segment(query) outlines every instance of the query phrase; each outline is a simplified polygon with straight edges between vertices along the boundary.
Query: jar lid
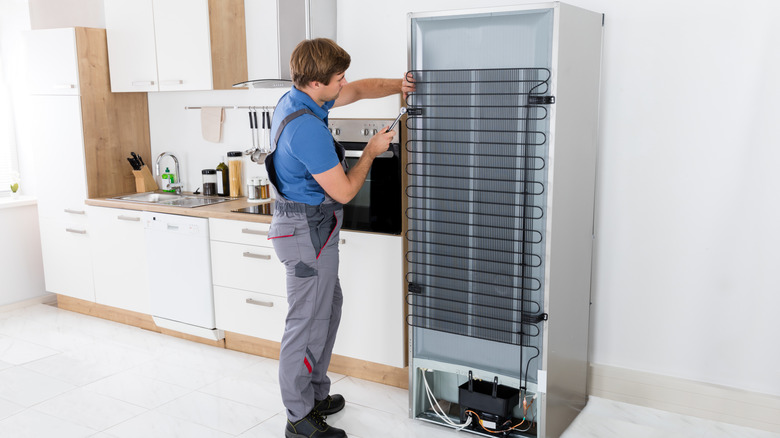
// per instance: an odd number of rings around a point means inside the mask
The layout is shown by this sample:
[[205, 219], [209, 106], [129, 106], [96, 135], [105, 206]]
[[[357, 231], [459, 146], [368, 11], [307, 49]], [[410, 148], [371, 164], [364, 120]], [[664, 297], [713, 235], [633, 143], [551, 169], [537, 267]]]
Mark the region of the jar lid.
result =
[[214, 169], [203, 169], [202, 172], [202, 174], [207, 175], [212, 174], [216, 174], [216, 170]]
[[232, 152], [228, 152], [227, 155], [229, 157], [240, 157], [242, 156], [242, 152], [238, 151], [230, 151]]

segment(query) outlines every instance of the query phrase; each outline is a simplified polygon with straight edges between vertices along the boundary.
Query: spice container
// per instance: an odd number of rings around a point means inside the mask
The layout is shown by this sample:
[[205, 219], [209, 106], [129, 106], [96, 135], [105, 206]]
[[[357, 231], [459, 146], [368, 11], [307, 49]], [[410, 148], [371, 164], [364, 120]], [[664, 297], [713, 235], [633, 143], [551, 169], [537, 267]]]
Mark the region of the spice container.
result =
[[217, 196], [217, 171], [214, 169], [202, 169], [202, 176], [203, 196]]
[[252, 177], [247, 184], [246, 191], [246, 195], [249, 201], [258, 201], [260, 198], [260, 187], [259, 178]]
[[269, 180], [266, 178], [261, 178], [260, 181], [260, 199], [268, 199], [270, 195], [269, 184]]
[[227, 152], [228, 159], [229, 189], [230, 197], [241, 197], [241, 188], [242, 184], [241, 180], [242, 170], [242, 152], [238, 151]]

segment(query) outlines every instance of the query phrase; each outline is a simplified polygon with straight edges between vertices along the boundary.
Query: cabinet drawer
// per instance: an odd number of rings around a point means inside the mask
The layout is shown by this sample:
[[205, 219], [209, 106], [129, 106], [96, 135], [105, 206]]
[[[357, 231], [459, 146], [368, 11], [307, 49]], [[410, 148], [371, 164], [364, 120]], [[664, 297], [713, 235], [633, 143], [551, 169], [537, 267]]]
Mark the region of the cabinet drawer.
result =
[[210, 219], [210, 238], [213, 240], [273, 248], [272, 242], [268, 240], [267, 236], [270, 224], [259, 223], [220, 219]]
[[287, 298], [259, 293], [215, 286], [214, 292], [216, 324], [219, 329], [273, 341], [280, 342], [284, 331], [287, 311]]
[[285, 297], [286, 293], [286, 271], [284, 265], [280, 262], [272, 248], [216, 241], [212, 240], [211, 245], [212, 269], [213, 281], [215, 285], [258, 292]]

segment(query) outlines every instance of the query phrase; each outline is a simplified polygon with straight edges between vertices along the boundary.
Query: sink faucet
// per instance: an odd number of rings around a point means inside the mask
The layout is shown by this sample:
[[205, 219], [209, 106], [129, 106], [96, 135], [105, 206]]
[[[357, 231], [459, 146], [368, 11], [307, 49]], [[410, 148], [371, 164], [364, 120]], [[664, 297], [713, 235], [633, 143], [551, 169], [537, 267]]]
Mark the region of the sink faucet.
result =
[[176, 177], [178, 181], [175, 183], [169, 184], [169, 188], [174, 188], [177, 195], [182, 193], [183, 184], [181, 180], [181, 175], [180, 171], [179, 162], [176, 156], [171, 153], [167, 152], [163, 152], [157, 157], [156, 162], [156, 176], [160, 177], [160, 163], [163, 157], [167, 155], [173, 159], [174, 163]]

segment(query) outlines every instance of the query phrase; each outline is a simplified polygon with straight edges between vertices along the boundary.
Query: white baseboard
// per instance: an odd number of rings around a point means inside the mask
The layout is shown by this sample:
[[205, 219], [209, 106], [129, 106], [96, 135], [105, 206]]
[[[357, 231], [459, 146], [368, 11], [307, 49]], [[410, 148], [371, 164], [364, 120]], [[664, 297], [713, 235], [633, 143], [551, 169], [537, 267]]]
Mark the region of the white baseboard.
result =
[[599, 397], [701, 418], [774, 432], [780, 433], [780, 397], [772, 395], [747, 391], [735, 388], [605, 365], [590, 364], [588, 376], [588, 394]]
[[56, 304], [57, 298], [56, 294], [47, 293], [37, 297], [7, 304], [0, 305], [0, 312], [15, 310], [36, 304]]

